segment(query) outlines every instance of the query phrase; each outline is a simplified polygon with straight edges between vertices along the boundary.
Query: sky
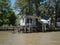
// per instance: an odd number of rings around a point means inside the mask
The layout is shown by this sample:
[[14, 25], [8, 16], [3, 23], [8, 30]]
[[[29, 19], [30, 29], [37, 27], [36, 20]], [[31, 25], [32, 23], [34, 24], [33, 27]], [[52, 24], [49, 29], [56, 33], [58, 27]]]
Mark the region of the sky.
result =
[[11, 6], [14, 6], [14, 4], [16, 0], [11, 0]]
[[[16, 0], [11, 0], [11, 6], [14, 7]], [[14, 10], [15, 14], [16, 14], [20, 13], [14, 9], [13, 12]]]
[[40, 4], [43, 4], [48, 1], [46, 0], [42, 1], [44, 2], [40, 2]]

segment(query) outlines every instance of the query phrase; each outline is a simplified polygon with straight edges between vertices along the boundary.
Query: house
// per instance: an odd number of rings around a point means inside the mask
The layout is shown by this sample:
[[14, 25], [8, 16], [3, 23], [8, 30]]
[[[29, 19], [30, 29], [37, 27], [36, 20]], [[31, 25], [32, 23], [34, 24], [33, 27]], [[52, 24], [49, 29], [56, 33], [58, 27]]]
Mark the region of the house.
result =
[[36, 23], [36, 21], [40, 18], [36, 16], [30, 16], [22, 15], [24, 16], [19, 16], [19, 20], [20, 26], [24, 26], [28, 25], [32, 26], [36, 26], [37, 21]]
[[[20, 15], [19, 18], [19, 25], [23, 27], [28, 27], [32, 30], [34, 26], [34, 30], [35, 29], [38, 27], [41, 28], [41, 23], [37, 20], [41, 18], [36, 16], [31, 16], [27, 15], [29, 16], [24, 15]], [[37, 30], [38, 30], [39, 29], [37, 29]]]

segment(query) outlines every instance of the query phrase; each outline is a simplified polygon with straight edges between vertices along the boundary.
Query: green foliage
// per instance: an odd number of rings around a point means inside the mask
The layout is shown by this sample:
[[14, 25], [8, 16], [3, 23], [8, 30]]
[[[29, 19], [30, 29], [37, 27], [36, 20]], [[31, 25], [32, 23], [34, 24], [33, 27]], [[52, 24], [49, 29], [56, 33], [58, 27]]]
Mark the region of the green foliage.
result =
[[[21, 10], [20, 14], [32, 13], [36, 12], [34, 13], [37, 15], [44, 16], [48, 15], [52, 15], [53, 13], [54, 12], [52, 7], [48, 7], [50, 6], [49, 3], [53, 5], [54, 6], [55, 5], [54, 0], [52, 0], [49, 2], [44, 3], [46, 4], [40, 5], [40, 2], [43, 2], [45, 0], [17, 0], [17, 8], [18, 6]], [[30, 13], [29, 11], [30, 8]], [[32, 15], [33, 15], [34, 14], [32, 14]]]
[[28, 4], [27, 0], [17, 0], [17, 3], [19, 7], [22, 7], [27, 5]]
[[16, 25], [16, 20], [17, 18], [14, 12], [11, 12], [13, 13], [9, 16], [8, 20], [9, 18], [9, 24], [12, 24], [13, 26]]
[[[10, 7], [9, 3], [10, 3], [9, 0], [0, 0], [0, 26], [2, 26], [2, 25], [6, 25], [6, 24], [9, 25], [11, 23], [12, 25], [15, 25], [16, 22], [15, 20], [16, 20], [16, 17], [15, 14], [13, 11]], [[10, 17], [13, 21], [10, 20]], [[14, 19], [12, 19], [13, 17]], [[13, 24], [12, 23], [13, 23]]]
[[[36, 13], [37, 11], [38, 5], [40, 1], [41, 0], [17, 0], [17, 7], [19, 7], [21, 9], [20, 14], [24, 14], [33, 15], [33, 11], [34, 13], [36, 9]], [[37, 5], [37, 6], [36, 7], [36, 5]]]
[[60, 28], [55, 28], [56, 31], [60, 31]]
[[0, 26], [2, 26], [2, 22], [3, 22], [0, 18]]
[[[29, 5], [28, 1], [30, 0], [17, 0], [17, 7], [19, 7], [21, 9], [20, 14], [28, 14], [29, 12]], [[33, 0], [31, 0], [31, 1], [32, 1]], [[31, 9], [32, 9], [32, 8], [31, 7]]]

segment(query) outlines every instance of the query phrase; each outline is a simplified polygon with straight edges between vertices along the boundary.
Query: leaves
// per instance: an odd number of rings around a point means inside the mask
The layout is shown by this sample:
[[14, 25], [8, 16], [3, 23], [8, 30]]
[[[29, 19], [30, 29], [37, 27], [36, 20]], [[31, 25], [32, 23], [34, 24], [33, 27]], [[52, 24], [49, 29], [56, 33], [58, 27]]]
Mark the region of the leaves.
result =
[[[34, 14], [38, 15], [43, 16], [48, 16], [46, 15], [50, 16], [53, 15], [54, 11], [54, 8], [55, 4], [54, 0], [49, 0], [43, 4], [41, 5], [40, 6], [40, 2], [44, 2], [46, 0], [30, 0], [31, 4], [30, 2], [30, 5], [28, 0], [17, 0], [17, 1], [18, 8], [19, 6], [21, 10], [20, 14], [33, 13], [32, 16]], [[32, 12], [29, 12], [29, 8], [30, 6], [30, 11]], [[36, 13], [37, 13], [38, 14], [36, 14]]]
[[[15, 19], [16, 20], [15, 16], [16, 17], [14, 12], [13, 11], [11, 7], [10, 9], [9, 1], [7, 0], [0, 0], [0, 26], [6, 24], [8, 25], [13, 23], [12, 22], [10, 19], [11, 18], [11, 19], [14, 18], [13, 21], [14, 21], [13, 25], [14, 24], [16, 23]], [[10, 17], [10, 18], [9, 18], [9, 17]]]

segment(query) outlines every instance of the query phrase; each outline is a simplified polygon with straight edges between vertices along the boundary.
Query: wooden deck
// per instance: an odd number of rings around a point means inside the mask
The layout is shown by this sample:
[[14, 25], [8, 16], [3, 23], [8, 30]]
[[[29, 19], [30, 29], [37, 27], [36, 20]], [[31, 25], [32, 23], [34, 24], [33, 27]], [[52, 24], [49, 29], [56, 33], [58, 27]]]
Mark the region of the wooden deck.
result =
[[31, 32], [36, 31], [41, 27], [33, 26], [29, 26], [31, 27], [27, 26], [21, 26], [17, 27], [19, 26], [15, 27], [17, 26], [14, 26], [10, 27], [0, 27], [0, 31], [13, 31], [17, 30], [19, 33], [20, 31], [27, 32]]

